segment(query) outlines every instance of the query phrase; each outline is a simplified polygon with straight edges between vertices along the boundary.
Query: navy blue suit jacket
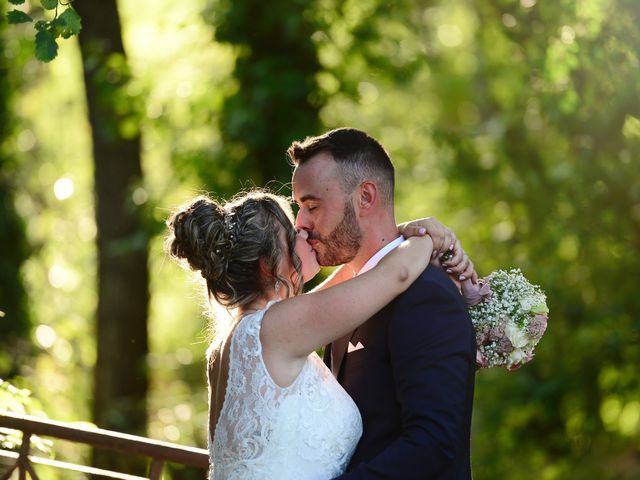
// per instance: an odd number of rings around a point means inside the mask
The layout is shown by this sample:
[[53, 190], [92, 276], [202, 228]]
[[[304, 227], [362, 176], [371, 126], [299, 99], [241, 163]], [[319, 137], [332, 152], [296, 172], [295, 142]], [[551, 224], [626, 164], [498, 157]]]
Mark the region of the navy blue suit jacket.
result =
[[[390, 479], [469, 480], [471, 476], [470, 455], [470, 430], [474, 390], [476, 345], [473, 327], [464, 301], [453, 283], [442, 271], [429, 266], [410, 288], [352, 333], [326, 347], [325, 360], [358, 407], [363, 418], [363, 435], [346, 473], [339, 479]], [[365, 347], [346, 353], [349, 340], [356, 347], [359, 342]]]

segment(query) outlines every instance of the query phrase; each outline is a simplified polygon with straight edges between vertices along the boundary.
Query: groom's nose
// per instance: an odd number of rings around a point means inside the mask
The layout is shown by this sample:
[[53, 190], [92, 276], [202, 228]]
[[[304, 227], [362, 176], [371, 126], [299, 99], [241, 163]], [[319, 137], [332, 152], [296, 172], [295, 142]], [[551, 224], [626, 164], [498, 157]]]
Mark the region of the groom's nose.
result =
[[295, 219], [295, 228], [308, 231], [312, 230], [312, 224], [310, 220], [309, 215], [306, 213], [304, 208], [301, 208], [298, 212]]

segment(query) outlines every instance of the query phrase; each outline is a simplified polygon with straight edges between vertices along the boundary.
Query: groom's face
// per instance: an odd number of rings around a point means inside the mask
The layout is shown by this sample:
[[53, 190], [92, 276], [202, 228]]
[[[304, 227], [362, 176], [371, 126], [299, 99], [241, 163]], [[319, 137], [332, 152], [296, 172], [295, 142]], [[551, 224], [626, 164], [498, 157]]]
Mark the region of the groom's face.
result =
[[308, 240], [317, 254], [319, 265], [330, 266], [347, 263], [355, 257], [360, 246], [361, 233], [351, 194], [344, 191], [337, 164], [328, 153], [319, 153], [295, 169], [293, 176], [293, 196], [300, 209], [296, 217], [296, 227], [308, 231]]

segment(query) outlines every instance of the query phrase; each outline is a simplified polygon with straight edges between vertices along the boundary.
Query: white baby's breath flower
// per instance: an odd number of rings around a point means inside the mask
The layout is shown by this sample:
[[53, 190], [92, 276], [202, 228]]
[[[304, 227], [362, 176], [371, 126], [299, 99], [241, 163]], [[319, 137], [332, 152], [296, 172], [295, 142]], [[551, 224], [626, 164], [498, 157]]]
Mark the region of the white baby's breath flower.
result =
[[524, 312], [528, 312], [531, 310], [533, 306], [536, 302], [534, 297], [527, 296], [520, 300], [520, 307]]

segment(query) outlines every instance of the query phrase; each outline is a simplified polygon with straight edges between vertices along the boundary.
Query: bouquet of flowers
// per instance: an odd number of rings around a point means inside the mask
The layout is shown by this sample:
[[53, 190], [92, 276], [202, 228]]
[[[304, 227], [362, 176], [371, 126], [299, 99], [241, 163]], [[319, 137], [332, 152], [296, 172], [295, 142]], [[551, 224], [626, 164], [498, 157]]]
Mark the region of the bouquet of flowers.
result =
[[546, 330], [549, 310], [546, 303], [546, 296], [539, 286], [531, 284], [523, 275], [518, 268], [507, 271], [497, 270], [474, 285], [468, 280], [462, 284], [463, 295], [469, 306], [470, 315], [475, 328], [478, 349], [476, 361], [479, 368], [503, 366], [510, 370], [514, 370], [533, 359], [534, 349]]

